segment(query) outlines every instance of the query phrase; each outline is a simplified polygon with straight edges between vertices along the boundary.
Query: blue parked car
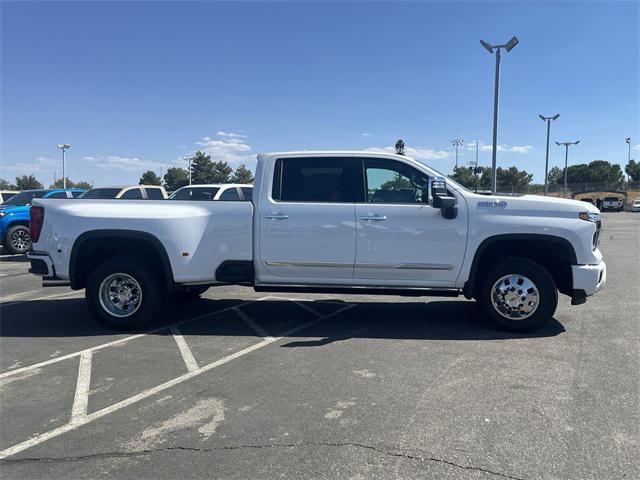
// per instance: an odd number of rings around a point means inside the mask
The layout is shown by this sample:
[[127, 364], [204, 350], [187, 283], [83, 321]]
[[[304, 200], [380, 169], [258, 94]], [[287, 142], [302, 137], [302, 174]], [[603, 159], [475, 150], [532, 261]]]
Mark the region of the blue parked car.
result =
[[79, 189], [43, 189], [39, 190], [28, 190], [18, 193], [0, 206], [0, 240], [4, 248], [8, 253], [15, 254], [21, 254], [25, 253], [31, 249], [31, 241], [29, 231], [29, 210], [32, 199], [36, 198], [69, 199], [78, 197], [85, 190]]

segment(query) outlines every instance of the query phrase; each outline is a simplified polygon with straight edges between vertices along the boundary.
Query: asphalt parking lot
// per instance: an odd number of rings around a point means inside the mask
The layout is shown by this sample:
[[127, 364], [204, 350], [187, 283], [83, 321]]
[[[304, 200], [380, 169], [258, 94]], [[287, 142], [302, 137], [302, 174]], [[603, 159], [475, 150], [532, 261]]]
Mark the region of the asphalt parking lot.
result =
[[434, 299], [322, 295], [264, 295], [242, 287], [211, 288], [200, 301], [172, 305], [159, 322], [142, 332], [114, 333], [97, 326], [86, 309], [82, 293], [62, 288], [41, 289], [23, 257], [2, 256], [0, 260], [1, 343], [0, 356], [0, 472], [3, 478], [379, 478], [640, 479], [640, 213], [604, 213], [601, 246], [609, 269], [607, 288], [581, 306], [571, 308], [569, 298], [562, 297], [554, 320], [534, 334], [512, 334], [496, 330], [484, 321], [476, 304], [461, 298]]

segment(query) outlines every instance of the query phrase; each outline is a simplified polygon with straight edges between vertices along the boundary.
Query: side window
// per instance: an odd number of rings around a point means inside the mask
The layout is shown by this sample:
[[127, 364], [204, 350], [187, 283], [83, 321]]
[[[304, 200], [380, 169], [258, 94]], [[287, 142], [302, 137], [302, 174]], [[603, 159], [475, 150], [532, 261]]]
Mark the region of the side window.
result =
[[85, 192], [81, 191], [72, 191], [71, 194], [72, 194], [72, 198], [77, 198], [83, 193]]
[[153, 188], [145, 187], [145, 190], [147, 194], [148, 199], [153, 200], [162, 200], [165, 198], [164, 197], [160, 188]]
[[428, 181], [427, 175], [408, 165], [398, 161], [385, 159], [364, 159], [364, 168], [366, 187], [366, 203], [406, 204], [417, 204], [428, 203], [427, 189]]
[[277, 159], [272, 196], [275, 200], [297, 202], [349, 203], [354, 201], [354, 160], [350, 158], [330, 157], [304, 157], [300, 158], [293, 158]]
[[66, 191], [61, 191], [63, 192], [57, 192], [50, 195], [46, 198], [57, 199], [65, 199], [69, 198]]
[[234, 187], [229, 187], [231, 188], [226, 188], [222, 193], [219, 198], [220, 201], [239, 201], [240, 199], [236, 188]]
[[124, 199], [143, 199], [141, 189], [137, 188], [129, 190], [128, 190], [119, 198]]
[[253, 188], [249, 187], [241, 187], [242, 192], [245, 200], [248, 201], [252, 201], [253, 197]]

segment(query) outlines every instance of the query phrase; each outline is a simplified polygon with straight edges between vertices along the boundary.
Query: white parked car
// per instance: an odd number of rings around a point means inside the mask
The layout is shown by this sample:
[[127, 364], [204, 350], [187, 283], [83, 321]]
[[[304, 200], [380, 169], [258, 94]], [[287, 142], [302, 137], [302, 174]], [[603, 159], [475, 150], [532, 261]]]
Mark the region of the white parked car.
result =
[[634, 212], [640, 212], [640, 199], [635, 199], [631, 207], [631, 211]]
[[253, 185], [249, 184], [201, 184], [197, 185], [184, 186], [172, 193], [169, 197], [170, 200], [181, 200], [204, 201], [214, 200], [227, 201], [252, 201]]
[[602, 211], [615, 211], [619, 212], [623, 210], [624, 206], [622, 198], [613, 196], [609, 197], [605, 197], [602, 202], [600, 209]]
[[4, 190], [0, 191], [0, 204], [2, 204], [20, 192], [18, 191], [17, 191]]
[[163, 186], [149, 185], [133, 185], [131, 186], [97, 187], [86, 191], [78, 198], [87, 199], [112, 199], [135, 200], [161, 200], [169, 198]]
[[606, 266], [597, 245], [601, 219], [597, 208], [589, 203], [539, 196], [478, 195], [410, 157], [368, 152], [295, 152], [258, 155], [253, 201], [220, 202], [216, 201], [148, 202], [85, 202], [34, 200], [31, 210], [31, 233], [34, 243], [30, 272], [43, 276], [45, 282], [68, 283], [72, 289], [84, 289], [89, 309], [101, 323], [118, 328], [139, 328], [163, 311], [168, 292], [177, 290], [197, 295], [210, 286], [234, 284], [247, 285], [261, 292], [290, 291], [428, 296], [459, 296], [477, 300], [489, 318], [504, 328], [527, 332], [538, 328], [554, 316], [559, 293], [570, 296], [574, 305], [580, 304], [606, 284]]

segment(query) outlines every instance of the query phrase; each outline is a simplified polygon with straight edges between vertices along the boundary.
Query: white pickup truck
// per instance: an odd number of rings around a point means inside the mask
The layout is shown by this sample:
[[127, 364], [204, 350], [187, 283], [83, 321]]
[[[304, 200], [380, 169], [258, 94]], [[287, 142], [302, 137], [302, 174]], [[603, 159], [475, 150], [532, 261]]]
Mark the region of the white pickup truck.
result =
[[252, 202], [182, 201], [34, 200], [31, 212], [31, 273], [42, 276], [44, 285], [69, 285], [73, 289], [85, 289], [89, 309], [101, 323], [118, 328], [137, 328], [154, 318], [163, 308], [169, 292], [193, 298], [212, 286], [234, 284], [251, 286], [257, 291], [289, 291], [430, 296], [463, 296], [478, 300], [487, 316], [504, 328], [522, 331], [536, 330], [554, 315], [559, 292], [572, 297], [572, 304], [580, 304], [606, 284], [606, 266], [597, 247], [600, 224], [599, 210], [584, 202], [536, 196], [488, 196], [475, 194], [423, 164], [405, 156], [364, 152], [296, 152], [259, 154]]

